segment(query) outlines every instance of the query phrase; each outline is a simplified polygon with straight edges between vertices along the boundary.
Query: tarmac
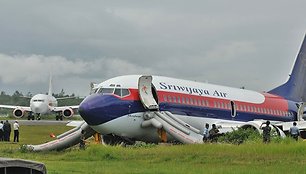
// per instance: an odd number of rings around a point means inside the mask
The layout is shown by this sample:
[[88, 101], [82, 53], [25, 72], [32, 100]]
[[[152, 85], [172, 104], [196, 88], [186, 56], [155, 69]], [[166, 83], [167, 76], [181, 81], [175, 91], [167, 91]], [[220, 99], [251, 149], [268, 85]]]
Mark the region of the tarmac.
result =
[[[70, 122], [72, 121], [70, 120], [59, 121], [53, 120], [15, 120], [18, 121], [19, 125], [66, 125]], [[12, 124], [16, 121], [14, 120], [7, 120]], [[3, 121], [5, 121], [4, 119]]]

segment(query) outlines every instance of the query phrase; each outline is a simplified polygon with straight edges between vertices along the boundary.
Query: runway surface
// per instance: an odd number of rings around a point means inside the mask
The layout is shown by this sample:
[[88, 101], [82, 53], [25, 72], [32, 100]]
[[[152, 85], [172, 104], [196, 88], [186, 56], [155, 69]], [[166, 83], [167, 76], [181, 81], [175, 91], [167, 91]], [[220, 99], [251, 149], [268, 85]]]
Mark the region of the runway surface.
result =
[[[69, 120], [59, 121], [53, 120], [17, 120], [20, 126], [21, 125], [65, 125], [73, 121]], [[16, 121], [14, 120], [9, 120], [8, 119], [9, 123], [13, 124]], [[5, 121], [4, 119], [3, 121]]]

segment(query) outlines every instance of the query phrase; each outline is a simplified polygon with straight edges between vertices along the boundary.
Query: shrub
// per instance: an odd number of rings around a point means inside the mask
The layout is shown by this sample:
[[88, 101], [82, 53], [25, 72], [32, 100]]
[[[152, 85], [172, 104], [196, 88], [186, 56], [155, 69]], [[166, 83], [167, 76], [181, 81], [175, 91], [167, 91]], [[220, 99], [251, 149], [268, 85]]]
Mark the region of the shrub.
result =
[[219, 137], [218, 138], [218, 142], [228, 143], [232, 144], [236, 144], [238, 145], [243, 143], [247, 140], [249, 141], [253, 141], [258, 139], [260, 138], [260, 134], [255, 130], [251, 128], [246, 129], [240, 128], [236, 129], [238, 130], [233, 130], [232, 132], [228, 132], [223, 135]]

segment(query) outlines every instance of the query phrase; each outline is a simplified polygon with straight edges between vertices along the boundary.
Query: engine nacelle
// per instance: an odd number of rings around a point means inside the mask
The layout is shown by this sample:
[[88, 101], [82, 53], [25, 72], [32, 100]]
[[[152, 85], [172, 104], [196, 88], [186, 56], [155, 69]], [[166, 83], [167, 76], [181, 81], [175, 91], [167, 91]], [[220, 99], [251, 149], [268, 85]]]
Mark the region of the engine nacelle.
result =
[[[262, 129], [260, 128], [263, 123], [265, 124], [265, 121], [250, 121], [245, 124], [240, 127], [244, 129], [251, 128], [258, 131], [261, 135], [262, 133]], [[278, 137], [279, 135], [281, 138], [285, 138], [286, 136], [283, 130], [280, 129], [280, 128], [273, 124], [270, 124], [270, 126], [272, 129], [272, 130], [274, 129]]]
[[67, 108], [62, 111], [62, 115], [66, 118], [69, 118], [73, 116], [74, 114], [74, 113], [73, 109], [69, 108]]
[[16, 108], [13, 112], [13, 116], [17, 118], [22, 118], [25, 114], [25, 110], [24, 110], [21, 108]]

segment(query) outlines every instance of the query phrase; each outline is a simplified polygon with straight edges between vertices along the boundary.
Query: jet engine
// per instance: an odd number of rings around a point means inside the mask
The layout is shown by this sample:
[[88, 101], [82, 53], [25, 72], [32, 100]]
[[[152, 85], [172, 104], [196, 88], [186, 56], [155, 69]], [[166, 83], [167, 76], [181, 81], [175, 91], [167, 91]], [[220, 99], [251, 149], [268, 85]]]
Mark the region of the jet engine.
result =
[[66, 118], [69, 118], [73, 116], [74, 114], [74, 113], [73, 109], [69, 108], [67, 108], [62, 111], [62, 115]]
[[[262, 131], [261, 127], [263, 123], [265, 127], [265, 121], [250, 121], [245, 124], [241, 126], [241, 128], [246, 129], [251, 128], [258, 131], [261, 135]], [[275, 125], [271, 123], [270, 126], [275, 133], [275, 136], [278, 136], [282, 138], [285, 138], [286, 136], [283, 130], [278, 127]]]
[[25, 110], [24, 110], [21, 108], [16, 108], [13, 112], [13, 116], [17, 118], [20, 118], [24, 116], [25, 114]]

